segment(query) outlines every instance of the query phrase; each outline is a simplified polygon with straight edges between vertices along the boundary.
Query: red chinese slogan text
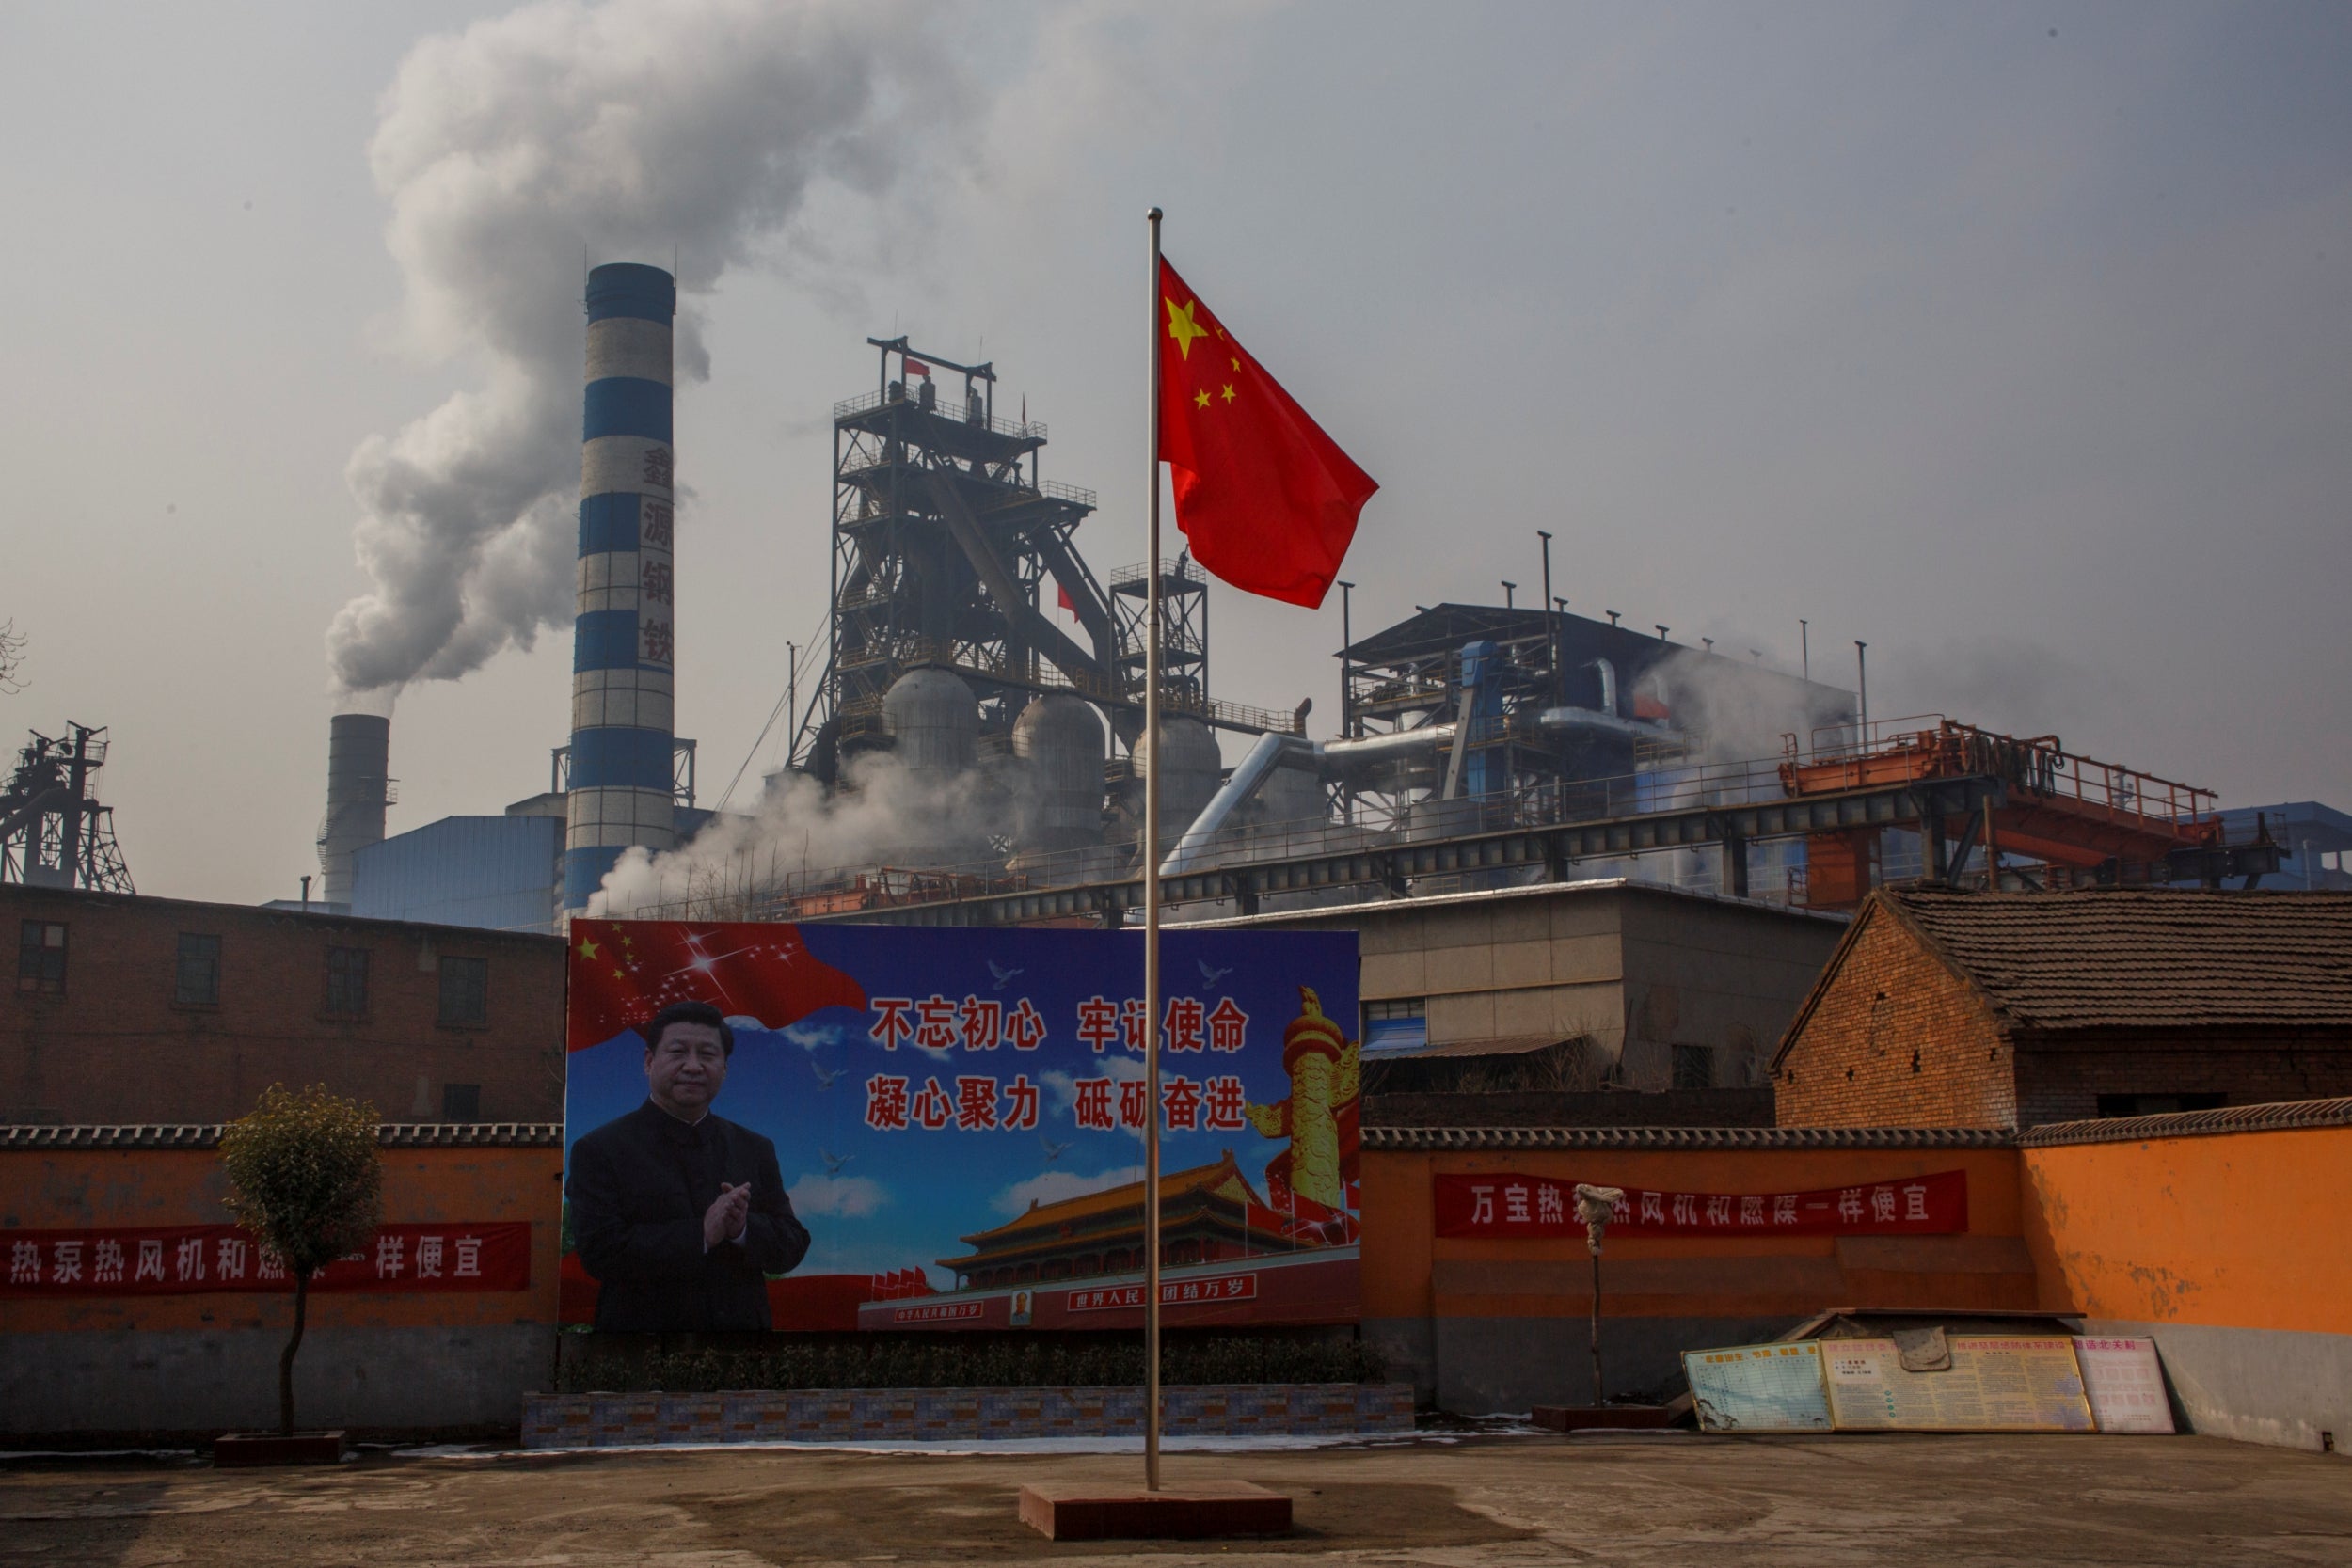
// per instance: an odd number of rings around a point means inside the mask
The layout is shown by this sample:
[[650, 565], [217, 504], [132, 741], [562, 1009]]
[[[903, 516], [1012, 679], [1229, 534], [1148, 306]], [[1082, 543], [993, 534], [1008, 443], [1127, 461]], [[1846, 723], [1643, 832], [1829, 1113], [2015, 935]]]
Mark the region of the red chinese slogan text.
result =
[[[233, 1292], [291, 1292], [294, 1284], [282, 1263], [238, 1227], [215, 1225], [92, 1230], [0, 1230], [0, 1297], [148, 1295]], [[312, 1278], [312, 1291], [381, 1292], [512, 1291], [530, 1288], [530, 1225], [525, 1221], [486, 1224], [383, 1226], [366, 1246], [337, 1260]]]
[[[1610, 1235], [1656, 1236], [1708, 1234], [1943, 1234], [1967, 1229], [1966, 1173], [1954, 1171], [1837, 1188], [1790, 1193], [1713, 1194], [1627, 1189], [1607, 1229]], [[1440, 1237], [1542, 1238], [1583, 1235], [1572, 1202], [1576, 1180], [1501, 1172], [1436, 1176], [1436, 1234]]]

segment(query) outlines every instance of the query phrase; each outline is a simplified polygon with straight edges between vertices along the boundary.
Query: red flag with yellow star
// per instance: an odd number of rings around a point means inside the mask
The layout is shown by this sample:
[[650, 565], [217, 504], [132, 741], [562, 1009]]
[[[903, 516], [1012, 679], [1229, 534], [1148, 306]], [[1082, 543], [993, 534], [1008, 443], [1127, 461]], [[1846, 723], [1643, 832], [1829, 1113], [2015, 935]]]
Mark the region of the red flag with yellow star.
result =
[[712, 1003], [730, 1018], [750, 1018], [768, 1029], [781, 1029], [829, 1006], [866, 1010], [868, 998], [855, 978], [812, 956], [793, 925], [700, 925], [575, 919], [568, 929], [571, 950], [567, 1002], [567, 1049], [583, 1050], [647, 1022], [665, 1006], [690, 1000]]
[[1311, 608], [1320, 605], [1340, 568], [1364, 504], [1378, 487], [1237, 342], [1162, 258], [1159, 424], [1161, 458], [1171, 467], [1177, 524], [1188, 537], [1192, 557], [1219, 578], [1244, 591]]

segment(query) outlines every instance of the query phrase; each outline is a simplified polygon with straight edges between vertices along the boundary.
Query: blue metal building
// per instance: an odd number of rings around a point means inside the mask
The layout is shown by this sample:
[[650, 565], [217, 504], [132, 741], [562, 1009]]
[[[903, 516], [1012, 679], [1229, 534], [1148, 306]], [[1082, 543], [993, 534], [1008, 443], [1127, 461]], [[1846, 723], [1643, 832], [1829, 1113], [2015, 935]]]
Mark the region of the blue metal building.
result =
[[548, 815], [452, 816], [357, 849], [353, 855], [351, 912], [356, 916], [524, 932], [554, 931], [558, 888], [564, 853], [565, 823]]

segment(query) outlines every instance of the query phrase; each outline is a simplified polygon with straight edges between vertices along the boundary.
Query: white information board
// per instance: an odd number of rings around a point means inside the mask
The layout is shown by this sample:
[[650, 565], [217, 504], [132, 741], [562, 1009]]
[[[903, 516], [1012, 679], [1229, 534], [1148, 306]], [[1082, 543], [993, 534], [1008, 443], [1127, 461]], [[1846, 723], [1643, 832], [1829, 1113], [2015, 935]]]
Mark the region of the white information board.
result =
[[1947, 1370], [1906, 1371], [1891, 1338], [1822, 1340], [1823, 1372], [1833, 1421], [1839, 1430], [2088, 1432], [2096, 1430], [2071, 1338], [2063, 1336], [1952, 1336], [1948, 1339], [1952, 1362]]
[[2153, 1339], [2077, 1336], [2073, 1341], [2098, 1431], [2108, 1433], [2173, 1434], [2176, 1430]]
[[1832, 1429], [1832, 1418], [1823, 1385], [1821, 1345], [1812, 1341], [1759, 1345], [1684, 1353], [1683, 1359], [1701, 1430], [1710, 1432], [1825, 1432]]

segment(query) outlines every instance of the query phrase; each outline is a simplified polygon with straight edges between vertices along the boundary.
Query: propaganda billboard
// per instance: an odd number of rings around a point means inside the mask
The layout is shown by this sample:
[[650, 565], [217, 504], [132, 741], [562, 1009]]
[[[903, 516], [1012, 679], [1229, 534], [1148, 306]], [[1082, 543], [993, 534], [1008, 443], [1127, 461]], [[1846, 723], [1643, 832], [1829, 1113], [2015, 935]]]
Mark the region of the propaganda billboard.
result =
[[1149, 1114], [1161, 1124], [1164, 1321], [1170, 1326], [1352, 1322], [1358, 1315], [1358, 958], [1354, 933], [1164, 932], [1160, 1103], [1148, 1105], [1139, 933], [580, 920], [570, 927], [562, 1317], [613, 1332], [1139, 1328], [1143, 1305], [1143, 1136]]

